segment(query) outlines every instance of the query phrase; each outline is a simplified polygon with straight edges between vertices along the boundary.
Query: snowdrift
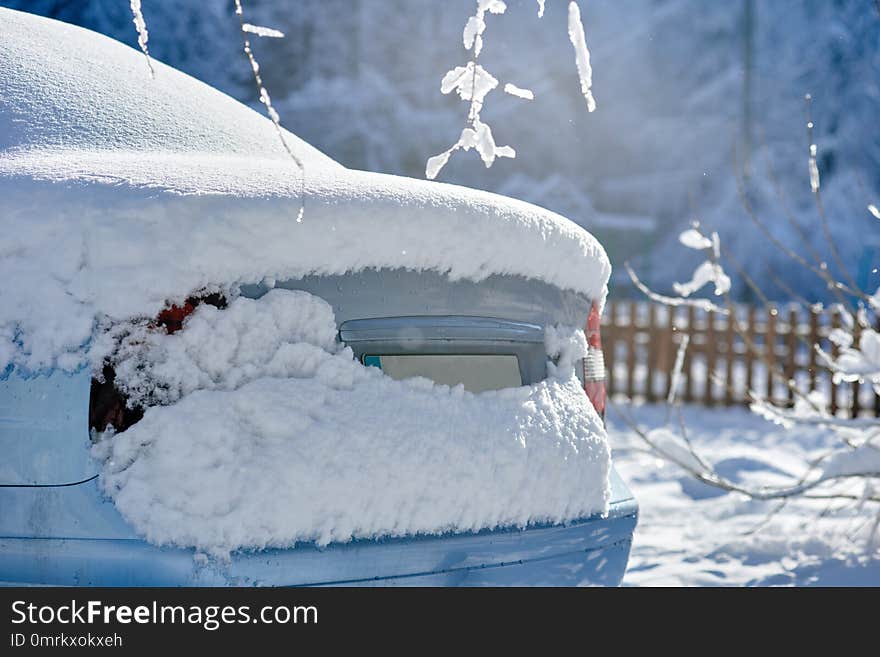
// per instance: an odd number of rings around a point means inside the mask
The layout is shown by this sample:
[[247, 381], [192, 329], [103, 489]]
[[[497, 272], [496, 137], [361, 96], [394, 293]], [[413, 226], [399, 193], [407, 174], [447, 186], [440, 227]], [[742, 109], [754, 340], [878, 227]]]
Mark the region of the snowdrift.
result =
[[134, 336], [127, 344], [124, 366], [117, 368], [117, 377], [127, 380], [135, 395], [151, 395], [158, 389], [171, 404], [150, 407], [141, 421], [119, 435], [106, 435], [92, 450], [105, 464], [101, 485], [136, 529], [154, 543], [195, 547], [221, 557], [238, 548], [289, 547], [302, 540], [323, 544], [360, 538], [428, 534], [565, 521], [606, 510], [609, 499], [610, 454], [600, 420], [590, 406], [570, 366], [586, 350], [582, 332], [578, 351], [553, 332], [547, 350], [562, 351], [565, 374], [534, 385], [476, 394], [420, 378], [396, 381], [354, 360], [350, 350], [335, 347], [335, 325], [329, 305], [300, 291], [274, 290], [258, 300], [238, 298], [225, 311], [200, 305], [183, 332]]

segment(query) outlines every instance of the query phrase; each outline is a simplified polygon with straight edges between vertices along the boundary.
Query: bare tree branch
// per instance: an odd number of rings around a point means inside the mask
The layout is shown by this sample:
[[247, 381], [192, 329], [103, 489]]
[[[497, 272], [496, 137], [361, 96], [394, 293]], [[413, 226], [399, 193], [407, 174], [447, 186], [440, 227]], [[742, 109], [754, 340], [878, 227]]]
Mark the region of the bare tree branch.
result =
[[300, 171], [300, 207], [296, 219], [298, 223], [302, 221], [305, 211], [305, 166], [301, 159], [297, 156], [285, 137], [283, 129], [280, 124], [280, 118], [272, 103], [271, 98], [263, 83], [259, 65], [251, 49], [248, 26], [244, 19], [244, 14], [241, 0], [234, 0], [235, 6], [235, 13], [238, 18], [243, 42], [243, 50], [247, 57], [250, 64], [254, 80], [258, 90], [260, 102], [264, 104], [267, 113], [274, 126], [283, 147]]

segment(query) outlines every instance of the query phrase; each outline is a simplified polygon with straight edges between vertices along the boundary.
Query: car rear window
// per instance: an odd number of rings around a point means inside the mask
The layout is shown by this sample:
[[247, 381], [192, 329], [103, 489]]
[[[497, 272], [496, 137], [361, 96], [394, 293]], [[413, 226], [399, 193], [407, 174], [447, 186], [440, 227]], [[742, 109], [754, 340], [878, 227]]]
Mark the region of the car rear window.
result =
[[521, 376], [518, 357], [511, 354], [442, 354], [438, 355], [420, 354], [408, 354], [404, 355], [366, 355], [362, 358], [364, 365], [378, 367], [387, 375], [398, 380], [416, 377], [425, 377], [437, 383], [452, 386], [461, 384], [470, 392], [480, 392], [520, 386], [523, 384]]

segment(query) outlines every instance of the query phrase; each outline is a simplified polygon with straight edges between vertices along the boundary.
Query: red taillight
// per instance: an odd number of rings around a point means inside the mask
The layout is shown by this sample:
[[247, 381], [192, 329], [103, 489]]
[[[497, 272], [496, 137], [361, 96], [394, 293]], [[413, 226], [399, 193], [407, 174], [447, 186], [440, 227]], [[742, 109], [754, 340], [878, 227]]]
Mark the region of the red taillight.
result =
[[164, 327], [168, 334], [173, 334], [182, 328], [184, 320], [194, 311], [198, 301], [188, 299], [182, 306], [172, 305], [160, 312], [156, 319], [156, 324]]
[[605, 371], [604, 359], [601, 342], [601, 318], [597, 306], [593, 302], [585, 330], [588, 346], [587, 357], [582, 361], [583, 371], [584, 390], [599, 415], [604, 419], [606, 404]]

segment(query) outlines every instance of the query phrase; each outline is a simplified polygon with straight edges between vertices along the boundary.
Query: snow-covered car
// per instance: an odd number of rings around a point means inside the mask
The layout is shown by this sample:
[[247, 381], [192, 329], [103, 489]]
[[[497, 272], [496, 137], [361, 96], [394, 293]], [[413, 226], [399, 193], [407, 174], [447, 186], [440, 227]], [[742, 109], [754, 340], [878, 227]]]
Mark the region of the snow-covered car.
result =
[[272, 122], [227, 96], [154, 60], [152, 77], [142, 54], [103, 36], [66, 24], [0, 9], [0, 387], [0, 582], [9, 584], [96, 585], [373, 585], [620, 584], [637, 519], [637, 503], [613, 469], [601, 414], [605, 402], [599, 324], [611, 269], [605, 251], [588, 232], [554, 213], [519, 201], [449, 185], [346, 169], [287, 131], [280, 133], [305, 168], [296, 167]]

